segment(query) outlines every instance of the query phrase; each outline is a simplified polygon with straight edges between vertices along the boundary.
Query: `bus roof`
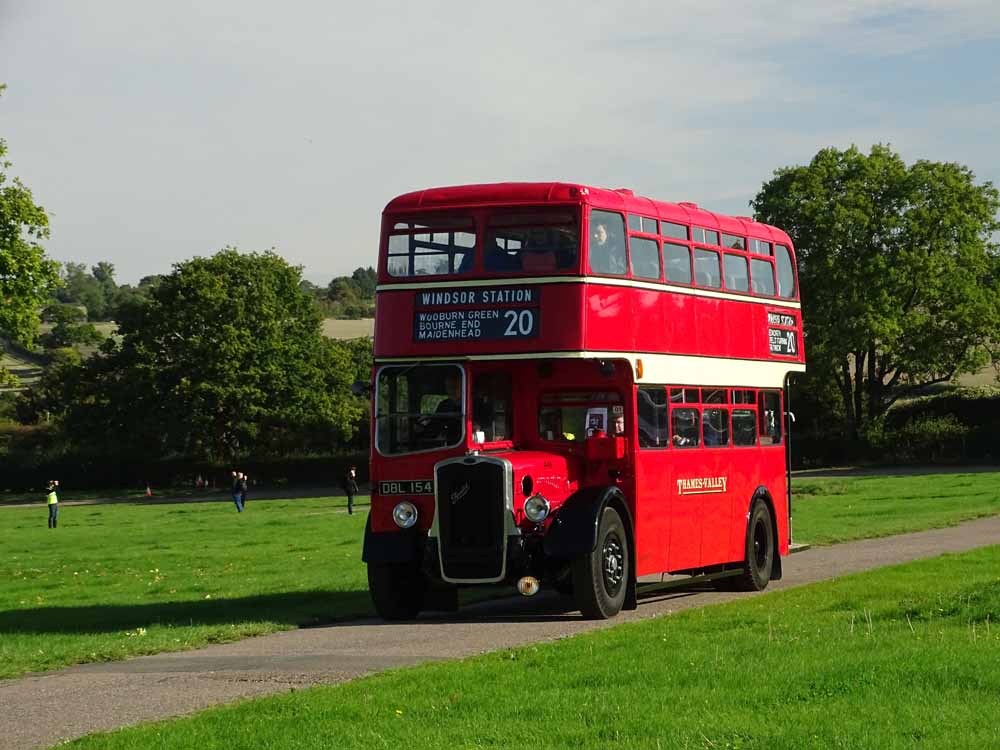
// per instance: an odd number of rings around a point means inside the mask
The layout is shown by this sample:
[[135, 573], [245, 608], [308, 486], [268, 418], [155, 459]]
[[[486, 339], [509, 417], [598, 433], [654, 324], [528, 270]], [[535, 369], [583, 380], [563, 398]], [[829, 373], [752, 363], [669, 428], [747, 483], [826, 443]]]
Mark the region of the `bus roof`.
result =
[[573, 183], [553, 182], [507, 182], [430, 188], [400, 195], [386, 205], [383, 213], [394, 214], [424, 210], [460, 207], [464, 208], [524, 204], [583, 204], [642, 215], [667, 221], [689, 224], [733, 234], [745, 234], [791, 245], [789, 236], [779, 228], [757, 222], [747, 216], [730, 216], [706, 210], [691, 202], [669, 203], [640, 196], [627, 189], [607, 189]]

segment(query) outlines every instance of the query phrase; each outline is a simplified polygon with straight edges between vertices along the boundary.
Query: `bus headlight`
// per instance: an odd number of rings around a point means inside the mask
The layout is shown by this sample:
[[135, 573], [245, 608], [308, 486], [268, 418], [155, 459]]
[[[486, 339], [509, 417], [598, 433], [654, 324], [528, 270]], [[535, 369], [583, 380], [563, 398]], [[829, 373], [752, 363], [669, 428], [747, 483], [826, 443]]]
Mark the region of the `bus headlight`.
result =
[[407, 501], [399, 502], [394, 508], [392, 514], [395, 524], [402, 529], [409, 529], [416, 523], [418, 516], [418, 512], [415, 505]]
[[548, 517], [550, 510], [550, 505], [547, 499], [537, 494], [530, 497], [525, 501], [524, 510], [526, 517], [531, 521], [535, 523], [539, 523], [543, 521]]

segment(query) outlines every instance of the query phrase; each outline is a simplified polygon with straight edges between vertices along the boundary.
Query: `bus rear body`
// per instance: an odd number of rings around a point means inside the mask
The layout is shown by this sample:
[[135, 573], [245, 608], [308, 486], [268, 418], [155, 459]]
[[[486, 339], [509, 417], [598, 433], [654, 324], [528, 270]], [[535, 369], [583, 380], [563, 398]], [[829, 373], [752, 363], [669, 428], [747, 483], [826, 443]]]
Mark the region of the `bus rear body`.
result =
[[585, 616], [607, 617], [635, 604], [638, 582], [654, 574], [705, 575], [725, 585], [759, 589], [779, 573], [790, 542], [784, 389], [788, 374], [805, 370], [793, 248], [786, 234], [770, 226], [705, 211], [692, 204], [663, 203], [621, 192], [560, 183], [516, 183], [432, 189], [398, 197], [383, 212], [376, 307], [371, 466], [372, 502], [364, 549], [375, 608], [388, 619], [406, 619], [426, 608], [454, 607], [460, 585], [520, 583], [523, 592], [534, 592], [534, 582], [572, 593]]

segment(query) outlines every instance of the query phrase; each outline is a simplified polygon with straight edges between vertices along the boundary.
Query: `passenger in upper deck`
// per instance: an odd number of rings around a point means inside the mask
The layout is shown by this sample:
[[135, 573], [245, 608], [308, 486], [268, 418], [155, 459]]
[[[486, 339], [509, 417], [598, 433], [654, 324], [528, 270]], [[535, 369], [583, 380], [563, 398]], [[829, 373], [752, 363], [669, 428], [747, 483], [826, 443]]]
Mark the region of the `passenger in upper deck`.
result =
[[599, 273], [622, 274], [626, 273], [626, 254], [622, 238], [614, 236], [608, 231], [608, 227], [603, 223], [597, 223], [593, 228], [590, 247], [590, 264], [592, 269]]
[[500, 272], [498, 271], [522, 271], [521, 261], [519, 255], [511, 254], [501, 247], [495, 239], [494, 242], [486, 242], [485, 261], [485, 269], [488, 271]]

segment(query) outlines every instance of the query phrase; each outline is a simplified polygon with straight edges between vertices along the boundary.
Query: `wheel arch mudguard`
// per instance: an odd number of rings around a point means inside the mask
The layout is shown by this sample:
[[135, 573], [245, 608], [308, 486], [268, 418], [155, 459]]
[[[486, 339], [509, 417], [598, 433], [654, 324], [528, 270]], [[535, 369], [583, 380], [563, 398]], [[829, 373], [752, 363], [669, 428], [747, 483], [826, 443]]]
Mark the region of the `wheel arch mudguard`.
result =
[[362, 556], [362, 562], [373, 564], [420, 562], [422, 557], [424, 540], [426, 535], [415, 526], [410, 529], [381, 533], [373, 532], [371, 526], [371, 514], [369, 513], [365, 528]]
[[[775, 545], [770, 580], [780, 580], [782, 576], [782, 566], [781, 557], [778, 551], [780, 545], [777, 526], [777, 518], [773, 499], [769, 490], [761, 484], [755, 490], [747, 506], [746, 517], [749, 522], [749, 517], [755, 502], [762, 502], [766, 504], [769, 510], [771, 518], [772, 533]], [[749, 524], [748, 524], [744, 534], [749, 534]]]
[[636, 552], [634, 523], [623, 493], [615, 486], [584, 488], [570, 496], [560, 507], [553, 519], [544, 539], [543, 550], [547, 557], [571, 561], [596, 549], [600, 519], [605, 508], [611, 506], [617, 510], [624, 524], [629, 544], [629, 582], [623, 609], [636, 609]]

